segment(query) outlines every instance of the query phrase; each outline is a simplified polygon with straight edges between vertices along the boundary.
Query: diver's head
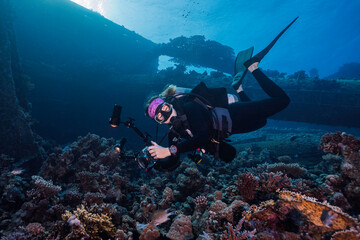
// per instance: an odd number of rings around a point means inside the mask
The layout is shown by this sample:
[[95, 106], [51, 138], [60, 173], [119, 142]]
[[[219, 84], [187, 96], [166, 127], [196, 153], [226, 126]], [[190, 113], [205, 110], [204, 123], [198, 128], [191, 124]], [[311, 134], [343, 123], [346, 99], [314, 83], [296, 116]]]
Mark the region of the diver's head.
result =
[[161, 124], [166, 123], [164, 124], [169, 124], [171, 118], [177, 115], [175, 109], [174, 109], [172, 104], [166, 102], [161, 98], [157, 97], [150, 99], [150, 100], [147, 105], [146, 110], [146, 115], [151, 118], [155, 120], [157, 123]]

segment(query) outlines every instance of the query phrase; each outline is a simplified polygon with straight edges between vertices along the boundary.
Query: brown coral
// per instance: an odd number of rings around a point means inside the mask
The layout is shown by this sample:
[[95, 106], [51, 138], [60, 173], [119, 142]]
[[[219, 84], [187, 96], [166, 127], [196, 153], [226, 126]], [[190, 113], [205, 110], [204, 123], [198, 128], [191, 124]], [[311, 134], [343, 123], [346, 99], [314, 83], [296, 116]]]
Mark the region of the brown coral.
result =
[[166, 236], [171, 239], [174, 240], [188, 240], [193, 238], [194, 236], [192, 230], [192, 225], [191, 221], [190, 216], [186, 216], [182, 214], [181, 214], [177, 216], [171, 226], [169, 231]]
[[[327, 232], [341, 230], [357, 225], [358, 223], [357, 219], [353, 218], [347, 214], [343, 212], [340, 208], [331, 205], [326, 202], [320, 203], [315, 198], [311, 198], [306, 196], [299, 193], [295, 193], [290, 191], [279, 191], [279, 198], [282, 202], [282, 204], [290, 207], [295, 208], [300, 211], [303, 215], [307, 217], [308, 221], [320, 228], [323, 232]], [[331, 224], [327, 224], [327, 218], [325, 215], [328, 213], [332, 213]]]
[[352, 153], [357, 153], [360, 149], [360, 140], [355, 138], [351, 135], [350, 134], [342, 133], [338, 131], [339, 132], [337, 132], [333, 134], [329, 134], [329, 133], [322, 136], [321, 141], [319, 148], [325, 152], [329, 152], [335, 154], [341, 154], [345, 156], [347, 156], [351, 154]]
[[171, 202], [174, 201], [174, 197], [172, 189], [168, 187], [166, 187], [163, 192], [162, 198], [159, 204], [160, 208], [165, 209], [169, 208], [171, 206]]
[[33, 177], [32, 175], [32, 179], [34, 182], [34, 188], [36, 188], [32, 190], [27, 192], [28, 196], [35, 198], [42, 199], [47, 199], [52, 197], [58, 193], [60, 190], [61, 192], [61, 187], [59, 186], [54, 185], [52, 181], [51, 180], [49, 181], [44, 180], [42, 177], [34, 175]]
[[45, 230], [45, 228], [39, 223], [29, 223], [26, 228], [26, 231], [33, 236], [36, 236], [44, 232]]
[[227, 207], [226, 203], [225, 203], [220, 200], [218, 200], [211, 204], [211, 205], [209, 208], [210, 216], [218, 220], [225, 219], [229, 222], [233, 222], [233, 208]]
[[226, 224], [228, 225], [227, 228], [223, 234], [222, 233], [221, 239], [226, 240], [241, 240], [252, 239], [255, 233], [256, 233], [256, 229], [250, 232], [249, 231], [245, 231], [241, 232], [241, 230], [245, 217], [243, 217], [239, 222], [235, 228], [235, 230], [232, 224], [230, 223]]
[[148, 224], [143, 230], [141, 234], [139, 239], [142, 240], [155, 240], [159, 238], [160, 237], [160, 233], [154, 225], [150, 224]]
[[275, 192], [275, 191], [283, 188], [287, 188], [291, 186], [291, 182], [289, 178], [288, 178], [286, 174], [285, 175], [281, 172], [274, 173], [272, 172], [268, 174], [268, 173], [261, 174], [261, 185], [260, 189], [265, 192]]
[[215, 191], [214, 196], [215, 200], [222, 200], [223, 196], [222, 192], [220, 191]]
[[64, 212], [66, 213], [62, 215], [62, 217], [64, 221], [68, 221], [70, 217], [74, 216], [78, 219], [92, 239], [101, 239], [100, 234], [104, 234], [110, 237], [114, 237], [116, 229], [115, 228], [112, 222], [110, 217], [106, 214], [101, 214], [93, 213], [85, 209], [85, 208], [82, 204], [81, 207], [76, 210], [72, 213], [68, 211]]
[[339, 231], [333, 234], [331, 240], [356, 240], [360, 239], [360, 226], [355, 226], [357, 227], [353, 227], [348, 230]]
[[306, 169], [299, 166], [299, 164], [295, 163], [290, 164], [280, 163], [276, 163], [274, 164], [270, 164], [266, 165], [268, 170], [268, 171], [276, 173], [277, 172], [282, 172], [288, 176], [292, 178], [297, 178], [302, 175], [306, 173], [307, 171]]
[[195, 198], [194, 202], [196, 206], [196, 209], [199, 210], [204, 210], [206, 207], [208, 203], [208, 201], [206, 197], [204, 196], [199, 196]]
[[238, 181], [236, 183], [237, 187], [240, 192], [242, 196], [246, 201], [254, 199], [257, 187], [258, 187], [258, 179], [251, 173], [243, 173], [238, 177]]

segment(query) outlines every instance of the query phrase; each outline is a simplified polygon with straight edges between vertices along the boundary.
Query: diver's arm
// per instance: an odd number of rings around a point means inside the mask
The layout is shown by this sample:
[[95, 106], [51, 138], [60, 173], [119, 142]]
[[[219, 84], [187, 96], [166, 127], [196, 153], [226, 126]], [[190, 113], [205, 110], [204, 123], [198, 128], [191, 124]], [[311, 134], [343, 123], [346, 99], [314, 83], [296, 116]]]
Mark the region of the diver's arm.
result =
[[155, 142], [151, 141], [152, 144], [153, 145], [148, 147], [149, 152], [153, 158], [154, 157], [156, 159], [162, 159], [171, 156], [170, 149], [166, 147], [163, 147], [159, 145]]
[[[172, 171], [176, 169], [180, 164], [180, 154], [177, 153], [177, 154], [171, 156], [163, 159], [159, 159], [155, 167], [158, 170], [163, 170]], [[176, 146], [177, 144], [177, 135], [170, 131], [168, 135], [168, 142], [169, 146], [174, 145]]]

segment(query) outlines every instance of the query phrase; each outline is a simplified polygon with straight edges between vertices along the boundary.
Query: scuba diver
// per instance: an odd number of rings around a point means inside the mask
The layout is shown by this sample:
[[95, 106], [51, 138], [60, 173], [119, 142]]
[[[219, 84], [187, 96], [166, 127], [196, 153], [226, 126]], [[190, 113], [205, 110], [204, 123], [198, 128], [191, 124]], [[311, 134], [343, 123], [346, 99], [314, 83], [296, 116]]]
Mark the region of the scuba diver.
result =
[[[179, 154], [192, 151], [210, 154], [226, 162], [230, 162], [236, 157], [236, 149], [226, 142], [226, 138], [233, 134], [245, 133], [253, 131], [265, 126], [268, 118], [286, 108], [290, 102], [288, 95], [259, 69], [258, 65], [280, 37], [297, 19], [297, 17], [262, 51], [252, 57], [253, 47], [239, 53], [235, 61], [235, 71], [232, 86], [237, 92], [238, 96], [227, 93], [225, 88], [209, 88], [202, 82], [193, 89], [181, 88], [171, 85], [158, 96], [153, 97], [146, 103], [145, 114], [160, 124], [169, 124], [169, 130], [167, 131], [169, 147], [164, 147], [152, 141], [152, 145], [148, 147], [148, 152], [156, 162], [155, 169], [175, 170], [180, 164]], [[250, 71], [269, 98], [252, 102], [242, 89], [242, 82], [248, 70]], [[192, 161], [199, 162], [202, 158], [197, 158]]]

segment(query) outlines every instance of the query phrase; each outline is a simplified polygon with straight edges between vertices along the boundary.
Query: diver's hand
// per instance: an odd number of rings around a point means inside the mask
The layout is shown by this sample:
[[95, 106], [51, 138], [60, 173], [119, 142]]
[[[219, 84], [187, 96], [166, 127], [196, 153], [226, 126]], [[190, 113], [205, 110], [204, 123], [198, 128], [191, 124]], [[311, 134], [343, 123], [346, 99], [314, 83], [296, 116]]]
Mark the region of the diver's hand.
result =
[[148, 148], [150, 155], [156, 159], [162, 159], [171, 156], [171, 154], [169, 148], [166, 148], [159, 145], [155, 142], [151, 141], [151, 142], [153, 145], [149, 147]]

